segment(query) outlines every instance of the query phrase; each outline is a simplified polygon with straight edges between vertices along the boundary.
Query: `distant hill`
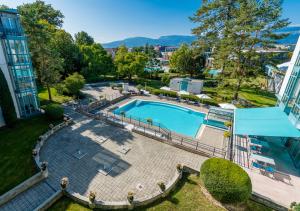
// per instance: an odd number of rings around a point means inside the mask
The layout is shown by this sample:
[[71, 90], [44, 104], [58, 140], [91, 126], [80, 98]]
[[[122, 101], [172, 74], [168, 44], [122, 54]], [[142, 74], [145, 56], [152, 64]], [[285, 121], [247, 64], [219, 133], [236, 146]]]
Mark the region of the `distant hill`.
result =
[[298, 39], [300, 35], [300, 26], [288, 26], [290, 27], [286, 27], [278, 31], [277, 33], [290, 33], [287, 37], [279, 41], [278, 43], [283, 44], [296, 44]]
[[[125, 45], [128, 47], [132, 47], [143, 46], [147, 44], [152, 45], [173, 46], [179, 46], [184, 43], [189, 44], [196, 40], [196, 36], [178, 35], [171, 35], [169, 36], [162, 36], [156, 39], [144, 37], [134, 37], [108, 43], [104, 43], [102, 44], [104, 48], [113, 48], [117, 47], [121, 45]], [[282, 40], [278, 41], [279, 44], [296, 44], [297, 41], [300, 34], [300, 26], [289, 26], [277, 31], [277, 33], [290, 33], [290, 35]]]
[[179, 46], [184, 43], [189, 44], [190, 44], [196, 39], [195, 36], [177, 35], [172, 35], [168, 36], [162, 36], [157, 39], [150, 38], [144, 37], [138, 37], [128, 38], [123, 40], [106, 43], [102, 44], [104, 48], [113, 48], [117, 47], [121, 45], [125, 45], [128, 47], [132, 47], [143, 46], [147, 44], [152, 45], [172, 46]]

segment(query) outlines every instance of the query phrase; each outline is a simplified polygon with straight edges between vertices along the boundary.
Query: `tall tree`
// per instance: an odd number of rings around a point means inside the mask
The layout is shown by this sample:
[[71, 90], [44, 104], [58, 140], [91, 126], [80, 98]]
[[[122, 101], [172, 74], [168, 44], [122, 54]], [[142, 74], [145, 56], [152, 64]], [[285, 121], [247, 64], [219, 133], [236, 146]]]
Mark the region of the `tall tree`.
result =
[[80, 71], [81, 56], [80, 53], [79, 48], [75, 43], [70, 33], [69, 33], [62, 29], [59, 29], [54, 32], [54, 34], [51, 39], [51, 45], [58, 53], [61, 58], [64, 59], [62, 76], [65, 78], [66, 77], [70, 74], [74, 73], [76, 71]]
[[89, 36], [87, 32], [83, 31], [76, 33], [75, 36], [75, 42], [78, 46], [83, 45], [90, 45], [94, 44], [94, 40], [92, 36], [91, 38], [90, 34]]
[[173, 68], [182, 73], [189, 73], [192, 78], [196, 72], [196, 67], [197, 69], [196, 62], [196, 56], [192, 48], [185, 44], [184, 44], [180, 46], [180, 48], [175, 51], [171, 57], [170, 61], [170, 65], [172, 69]]
[[114, 60], [118, 75], [122, 77], [127, 77], [131, 82], [132, 77], [135, 75], [141, 75], [144, 71], [144, 69], [148, 60], [148, 58], [144, 53], [138, 52], [128, 52], [128, 49], [124, 46], [120, 46], [117, 52]]
[[42, 1], [38, 0], [32, 3], [27, 3], [17, 7], [20, 14], [22, 25], [28, 38], [30, 52], [32, 56], [32, 60], [34, 68], [36, 68], [38, 73], [39, 69], [37, 65], [37, 59], [39, 55], [41, 47], [45, 43], [50, 42], [50, 39], [54, 32], [54, 30], [46, 32], [43, 23], [47, 23], [49, 25], [53, 26], [53, 28], [60, 27], [62, 26], [64, 16], [59, 10], [55, 10], [50, 4], [46, 4]]
[[235, 87], [233, 95], [234, 99], [238, 99], [238, 94], [244, 80], [252, 76], [255, 76], [261, 72], [263, 67], [259, 52], [255, 51], [258, 46], [266, 48], [275, 43], [279, 39], [283, 38], [286, 34], [275, 34], [276, 30], [283, 28], [289, 24], [288, 19], [281, 19], [282, 7], [281, 8], [282, 0], [214, 0], [210, 1], [205, 1], [192, 19], [196, 23], [200, 25], [192, 30], [198, 38], [197, 46], [203, 46], [213, 48], [213, 55], [215, 59], [215, 65], [223, 70], [223, 77], [228, 78], [235, 79]]
[[93, 79], [98, 77], [101, 75], [105, 75], [108, 73], [113, 73], [114, 69], [113, 63], [111, 55], [107, 53], [101, 45], [102, 44], [95, 44], [97, 43], [90, 45], [81, 45], [80, 47], [80, 51], [83, 57], [83, 64], [82, 73], [86, 78]]

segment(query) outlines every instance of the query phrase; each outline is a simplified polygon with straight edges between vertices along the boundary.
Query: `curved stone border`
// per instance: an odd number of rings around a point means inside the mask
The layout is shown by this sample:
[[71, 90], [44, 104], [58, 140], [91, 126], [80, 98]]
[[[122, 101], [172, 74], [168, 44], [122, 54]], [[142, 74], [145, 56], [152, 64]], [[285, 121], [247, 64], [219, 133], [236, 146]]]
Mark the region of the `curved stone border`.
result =
[[40, 157], [39, 153], [46, 140], [53, 134], [57, 131], [64, 127], [68, 125], [72, 122], [72, 118], [67, 118], [64, 122], [57, 125], [53, 127], [53, 128], [42, 135], [40, 137], [38, 142], [33, 150], [35, 154], [34, 157], [35, 163], [39, 170], [40, 170], [38, 173], [31, 177], [26, 180], [7, 192], [0, 196], [0, 206], [8, 202], [14, 198], [21, 193], [27, 190], [44, 179], [48, 177], [48, 169], [45, 165], [43, 170], [42, 162], [40, 162]]
[[95, 200], [92, 204], [90, 201], [87, 197], [83, 196], [78, 193], [66, 191], [65, 192], [66, 195], [75, 201], [81, 204], [88, 206], [92, 208], [113, 209], [131, 209], [134, 207], [144, 206], [150, 204], [158, 199], [166, 197], [176, 186], [177, 182], [182, 178], [182, 171], [180, 171], [180, 172], [176, 170], [175, 174], [172, 179], [167, 182], [165, 191], [156, 191], [155, 193], [139, 198], [134, 198], [134, 202], [130, 203], [126, 200], [122, 201], [99, 201]]
[[39, 137], [39, 141], [38, 142], [33, 150], [35, 151], [36, 155], [34, 155], [34, 158], [36, 166], [41, 170], [42, 170], [41, 164], [42, 166], [42, 161], [40, 161], [40, 151], [42, 148], [44, 144], [47, 140], [50, 137], [56, 132], [74, 122], [73, 121], [71, 118], [67, 117], [64, 118], [68, 118], [65, 121], [55, 126]]

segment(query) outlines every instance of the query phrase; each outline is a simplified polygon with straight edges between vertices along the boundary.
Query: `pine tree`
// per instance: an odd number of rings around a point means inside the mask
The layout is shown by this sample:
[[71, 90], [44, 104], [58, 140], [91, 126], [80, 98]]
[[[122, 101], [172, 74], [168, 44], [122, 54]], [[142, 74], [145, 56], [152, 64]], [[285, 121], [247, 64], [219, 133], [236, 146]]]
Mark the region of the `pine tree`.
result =
[[211, 1], [205, 1], [201, 7], [191, 20], [200, 25], [193, 29], [193, 33], [198, 37], [197, 45], [201, 47], [209, 48], [213, 49], [213, 56], [215, 59], [215, 66], [222, 69], [224, 78], [228, 78], [235, 79], [234, 99], [237, 99], [243, 81], [251, 76], [255, 76], [261, 72], [263, 68], [262, 62], [260, 58], [260, 54], [256, 51], [256, 47], [267, 48], [276, 43], [277, 39], [282, 39], [287, 34], [276, 34], [276, 31], [288, 25], [290, 21], [281, 18], [282, 8], [282, 0], [213, 0]]

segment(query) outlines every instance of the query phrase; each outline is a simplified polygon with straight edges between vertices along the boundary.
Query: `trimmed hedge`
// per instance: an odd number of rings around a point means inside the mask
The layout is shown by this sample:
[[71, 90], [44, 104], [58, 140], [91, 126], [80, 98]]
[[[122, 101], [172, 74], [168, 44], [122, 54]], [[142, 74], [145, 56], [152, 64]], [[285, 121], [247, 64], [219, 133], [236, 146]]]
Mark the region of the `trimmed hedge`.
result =
[[217, 103], [211, 99], [201, 99], [199, 98], [195, 95], [189, 94], [191, 95], [180, 95], [180, 97], [181, 99], [193, 101], [198, 102], [209, 105], [215, 106], [219, 106], [218, 103]]
[[206, 160], [201, 167], [200, 173], [200, 177], [206, 188], [214, 198], [218, 200], [223, 203], [236, 203], [243, 202], [249, 199], [251, 195], [252, 191], [252, 186], [251, 181], [247, 173], [239, 166], [227, 160], [220, 158], [211, 158]]
[[42, 107], [45, 111], [46, 116], [51, 120], [59, 120], [63, 118], [63, 115], [64, 111], [61, 105], [60, 104], [52, 103], [47, 105], [46, 105]]
[[177, 92], [165, 90], [157, 89], [152, 89], [150, 92], [155, 95], [159, 95], [162, 94], [169, 97], [177, 97]]

